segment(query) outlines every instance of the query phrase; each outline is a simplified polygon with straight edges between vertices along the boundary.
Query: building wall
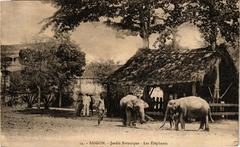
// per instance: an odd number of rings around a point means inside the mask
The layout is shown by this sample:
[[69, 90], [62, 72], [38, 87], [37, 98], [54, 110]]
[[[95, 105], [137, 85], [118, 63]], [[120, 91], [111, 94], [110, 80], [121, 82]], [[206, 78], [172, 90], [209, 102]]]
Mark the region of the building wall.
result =
[[84, 94], [99, 95], [103, 90], [104, 92], [104, 89], [102, 85], [96, 82], [95, 82], [94, 78], [78, 78], [80, 79], [76, 79], [76, 83], [74, 87], [75, 90], [73, 91], [77, 91], [80, 92]]

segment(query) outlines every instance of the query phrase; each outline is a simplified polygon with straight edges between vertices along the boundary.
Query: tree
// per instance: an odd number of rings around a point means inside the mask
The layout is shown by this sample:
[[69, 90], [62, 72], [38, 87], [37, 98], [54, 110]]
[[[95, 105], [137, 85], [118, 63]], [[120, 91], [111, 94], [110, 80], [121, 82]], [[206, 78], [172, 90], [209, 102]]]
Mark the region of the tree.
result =
[[[227, 43], [233, 46], [238, 42], [239, 38], [239, 8], [238, 6], [240, 1], [236, 0], [229, 1], [223, 0], [185, 0], [187, 1], [182, 1], [177, 4], [178, 7], [181, 8], [181, 16], [176, 18], [175, 21], [176, 24], [181, 24], [181, 21], [177, 21], [180, 20], [178, 19], [190, 22], [197, 26], [200, 30], [203, 35], [203, 37], [211, 46], [212, 50], [217, 52], [216, 45], [217, 41], [217, 37], [220, 36], [225, 39]], [[220, 95], [219, 88], [219, 61], [216, 61], [215, 67], [216, 69], [216, 81], [214, 85], [214, 98], [219, 99]], [[175, 2], [174, 0], [170, 0], [171, 4]]]
[[185, 9], [181, 9], [181, 12], [182, 16], [177, 18], [179, 19], [183, 19], [192, 23], [198, 27], [203, 34], [204, 39], [211, 45], [213, 50], [215, 50], [216, 43], [218, 35], [221, 34], [222, 37], [228, 42], [232, 44], [233, 43], [237, 41], [238, 41], [239, 31], [239, 15], [238, 0], [227, 1], [225, 0], [185, 0], [187, 1], [182, 1], [182, 3], [178, 3], [178, 6], [183, 8]]
[[39, 46], [33, 49], [28, 49], [30, 48], [20, 50], [19, 55], [21, 64], [24, 65], [24, 70], [23, 68], [22, 74], [24, 74], [23, 80], [26, 81], [30, 82], [33, 88], [32, 88], [31, 92], [37, 92], [38, 96], [38, 107], [40, 110], [40, 104], [42, 95], [42, 91], [44, 88], [48, 88], [48, 87], [50, 83], [48, 82], [49, 74], [49, 70], [47, 67], [47, 61], [51, 58], [51, 54], [50, 53], [47, 49], [37, 48], [41, 45], [37, 45]]
[[[73, 30], [82, 23], [96, 21], [100, 21], [100, 18], [107, 18], [106, 25], [119, 29], [127, 29], [134, 33], [130, 34], [140, 35], [144, 42], [143, 48], [149, 48], [149, 36], [153, 33], [160, 32], [166, 29], [169, 24], [165, 22], [167, 18], [168, 13], [170, 13], [172, 9], [167, 1], [151, 0], [117, 0], [81, 1], [69, 0], [71, 1], [59, 0], [55, 0], [50, 2], [58, 9], [53, 16], [48, 18], [44, 20], [45, 24], [43, 27], [43, 30], [50, 26], [52, 26], [56, 36], [61, 36], [61, 35]], [[175, 8], [174, 14], [179, 14]]]
[[25, 80], [24, 76], [26, 76], [21, 73], [21, 71], [16, 71], [12, 73], [11, 72], [10, 82], [9, 93], [11, 96], [11, 100], [9, 104], [9, 105], [13, 105], [15, 103], [19, 100], [19, 97], [23, 102], [27, 103], [27, 107], [31, 109], [36, 100], [37, 96], [37, 90], [32, 83], [32, 82]]
[[54, 58], [52, 59], [50, 63], [52, 71], [55, 81], [57, 81], [57, 85], [59, 94], [59, 106], [61, 106], [62, 98], [62, 92], [64, 89], [64, 87], [67, 87], [70, 83], [72, 79], [76, 76], [81, 77], [85, 69], [85, 53], [81, 52], [79, 47], [71, 42], [67, 41], [60, 43], [56, 50], [53, 51]]
[[7, 56], [2, 54], [1, 57], [1, 71], [2, 77], [0, 78], [3, 78], [3, 86], [1, 88], [1, 101], [3, 105], [5, 105], [5, 101], [6, 89], [6, 81], [7, 77], [9, 74], [10, 72], [6, 69], [11, 65], [12, 59], [11, 57], [7, 57]]
[[29, 81], [34, 88], [33, 92], [37, 91], [38, 95], [38, 107], [40, 107], [41, 99], [44, 103], [46, 108], [48, 108], [48, 105], [52, 98], [53, 93], [57, 90], [60, 98], [59, 101], [61, 107], [62, 96], [62, 92], [64, 89], [64, 87], [70, 84], [71, 80], [74, 76], [81, 76], [84, 70], [85, 62], [85, 53], [81, 52], [77, 45], [74, 44], [68, 40], [62, 41], [64, 40], [58, 41], [57, 40], [53, 43], [42, 43], [38, 44], [31, 49], [25, 49], [21, 50], [19, 54], [20, 58], [20, 63], [24, 65], [23, 74], [25, 75], [23, 80]]
[[92, 62], [88, 65], [88, 69], [91, 73], [92, 71], [93, 76], [97, 78], [97, 82], [99, 83], [103, 83], [107, 77], [111, 74], [119, 67], [119, 63], [114, 61], [110, 59], [109, 60], [105, 60], [97, 62]]
[[42, 29], [43, 30], [44, 30], [50, 26], [54, 26], [52, 28], [55, 33], [56, 38], [63, 35], [61, 34], [65, 34], [73, 30], [83, 22], [99, 21], [100, 17], [105, 15], [108, 7], [107, 6], [107, 1], [100, 0], [100, 1], [89, 0], [85, 1], [71, 0], [67, 1], [63, 0], [53, 0], [55, 1], [50, 1], [52, 5], [58, 9], [52, 16], [48, 18], [43, 20], [45, 23]]

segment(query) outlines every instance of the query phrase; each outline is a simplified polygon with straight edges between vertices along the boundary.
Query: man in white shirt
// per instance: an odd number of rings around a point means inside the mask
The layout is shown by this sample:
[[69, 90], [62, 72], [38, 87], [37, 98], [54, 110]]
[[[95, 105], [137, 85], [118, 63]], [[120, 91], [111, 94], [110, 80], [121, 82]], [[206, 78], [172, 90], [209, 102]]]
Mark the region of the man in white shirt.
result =
[[86, 95], [83, 95], [83, 116], [90, 116], [89, 113], [89, 108], [91, 100], [90, 96], [88, 94], [84, 94]]

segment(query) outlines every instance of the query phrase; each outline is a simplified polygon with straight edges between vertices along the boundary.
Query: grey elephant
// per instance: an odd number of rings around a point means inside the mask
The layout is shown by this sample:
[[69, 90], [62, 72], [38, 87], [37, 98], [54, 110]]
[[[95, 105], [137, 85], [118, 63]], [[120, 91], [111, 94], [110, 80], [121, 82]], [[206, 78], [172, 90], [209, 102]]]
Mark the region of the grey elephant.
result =
[[146, 122], [145, 117], [145, 111], [144, 109], [149, 107], [149, 106], [146, 102], [141, 99], [140, 99], [136, 96], [130, 94], [124, 97], [120, 100], [121, 113], [123, 120], [123, 125], [131, 127], [135, 126], [137, 119], [140, 115], [140, 123], [144, 123]]
[[209, 119], [213, 122], [214, 122], [211, 116], [211, 110], [209, 105], [206, 100], [203, 99], [199, 97], [194, 96], [190, 96], [188, 97], [184, 97], [174, 100], [170, 100], [167, 105], [167, 108], [165, 114], [164, 121], [161, 127], [160, 127], [161, 129], [164, 125], [166, 121], [167, 116], [169, 112], [169, 111], [173, 111], [174, 114], [177, 114], [175, 118], [175, 129], [178, 130], [178, 125], [180, 121], [181, 127], [184, 131], [185, 127], [185, 120], [188, 118], [195, 118], [200, 119], [200, 128], [198, 129], [203, 129], [204, 125], [206, 131], [209, 131]]

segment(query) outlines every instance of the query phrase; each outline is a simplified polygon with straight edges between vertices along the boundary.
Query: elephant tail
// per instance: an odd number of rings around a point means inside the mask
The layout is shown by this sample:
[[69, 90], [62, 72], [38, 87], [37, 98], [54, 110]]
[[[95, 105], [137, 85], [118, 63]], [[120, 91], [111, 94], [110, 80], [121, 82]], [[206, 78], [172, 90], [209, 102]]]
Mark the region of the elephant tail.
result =
[[161, 126], [160, 125], [160, 129], [165, 125], [168, 113], [169, 109], [168, 107], [167, 107], [164, 118], [164, 120]]
[[208, 114], [210, 120], [213, 124], [214, 121], [211, 114], [211, 109], [209, 109]]

